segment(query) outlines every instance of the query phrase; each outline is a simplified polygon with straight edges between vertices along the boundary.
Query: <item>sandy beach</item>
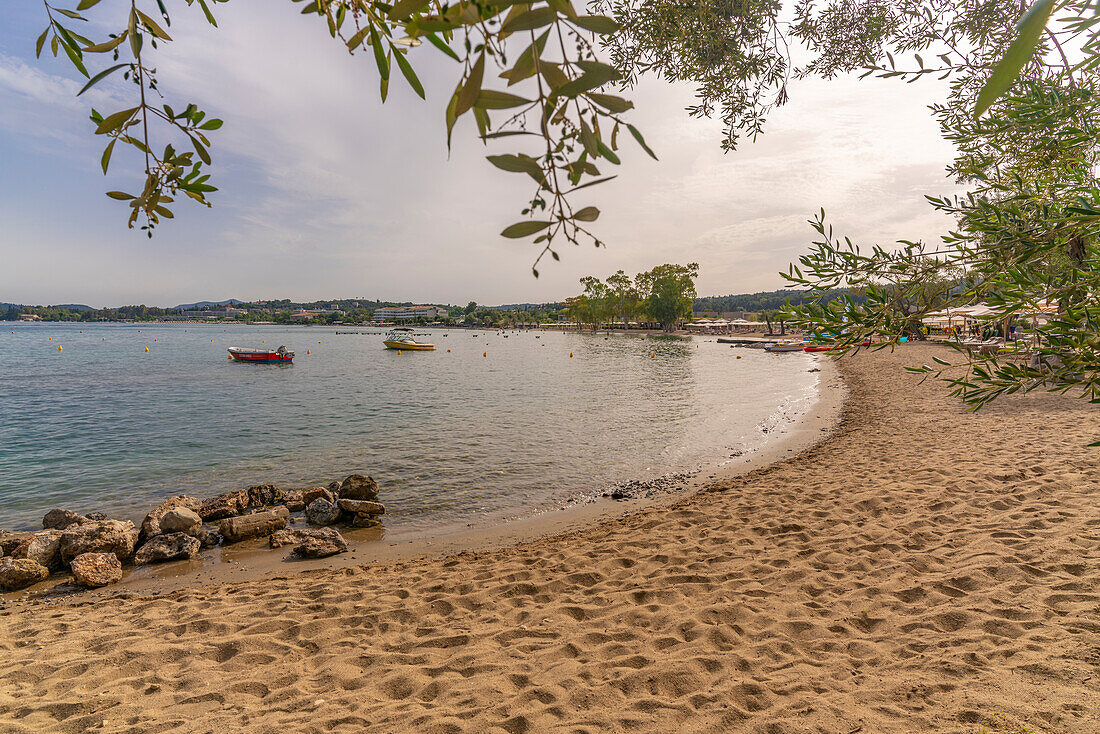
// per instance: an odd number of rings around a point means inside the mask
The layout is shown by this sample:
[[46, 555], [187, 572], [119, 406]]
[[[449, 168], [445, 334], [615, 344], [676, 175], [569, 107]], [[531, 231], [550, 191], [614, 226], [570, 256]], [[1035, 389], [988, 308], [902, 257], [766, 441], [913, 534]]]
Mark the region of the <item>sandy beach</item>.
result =
[[300, 573], [113, 598], [77, 597], [60, 604], [16, 605], [0, 612], [0, 732], [284, 732], [647, 731], [879, 733], [928, 732], [1100, 732], [1100, 464], [1090, 442], [1100, 439], [1100, 413], [1084, 401], [1043, 393], [1008, 397], [974, 415], [936, 386], [901, 370], [948, 350], [912, 344], [894, 353], [863, 354], [839, 363], [849, 395], [836, 431], [811, 449], [743, 475], [719, 480], [676, 502], [521, 543]]

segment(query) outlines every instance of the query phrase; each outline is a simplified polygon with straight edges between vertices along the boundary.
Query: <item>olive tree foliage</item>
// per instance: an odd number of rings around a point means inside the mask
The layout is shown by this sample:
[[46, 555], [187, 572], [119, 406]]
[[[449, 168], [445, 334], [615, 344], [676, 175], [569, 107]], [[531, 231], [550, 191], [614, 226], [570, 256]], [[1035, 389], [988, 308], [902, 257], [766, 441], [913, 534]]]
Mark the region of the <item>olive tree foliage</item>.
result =
[[[853, 15], [846, 32], [819, 35], [819, 74], [862, 69], [862, 73], [912, 82], [931, 75], [948, 81], [947, 99], [931, 108], [944, 136], [956, 146], [957, 154], [946, 172], [966, 187], [966, 194], [926, 197], [931, 206], [949, 217], [954, 226], [936, 243], [902, 241], [889, 246], [859, 246], [832, 231], [822, 210], [811, 223], [819, 237], [786, 275], [791, 285], [823, 291], [842, 285], [856, 285], [867, 298], [859, 304], [847, 299], [790, 307], [794, 322], [820, 335], [836, 336], [850, 348], [869, 338], [888, 345], [912, 333], [914, 324], [931, 311], [983, 301], [996, 312], [986, 320], [1000, 328], [1012, 323], [1027, 328], [1044, 308], [1057, 310], [1048, 323], [1039, 325], [1031, 341], [1003, 354], [984, 354], [958, 344], [956, 357], [912, 370], [943, 379], [974, 410], [1004, 394], [1041, 388], [1069, 392], [1100, 402], [1100, 273], [1097, 247], [1100, 240], [1100, 190], [1095, 177], [1100, 147], [1100, 99], [1097, 94], [1096, 7], [1080, 3], [1039, 0], [1029, 10], [1006, 0], [962, 4], [925, 0], [921, 2], [857, 3], [867, 11]], [[848, 53], [853, 46], [864, 49], [862, 55]], [[836, 11], [853, 3], [834, 2]], [[945, 282], [962, 285], [944, 291]]]
[[[655, 157], [639, 130], [624, 117], [634, 105], [608, 88], [622, 77], [616, 68], [599, 59], [601, 41], [620, 29], [612, 18], [590, 14], [571, 0], [540, 0], [523, 4], [508, 0], [292, 0], [300, 5], [302, 14], [316, 19], [353, 55], [366, 57], [378, 75], [380, 96], [385, 102], [392, 77], [399, 74], [418, 96], [426, 96], [413, 64], [426, 53], [443, 53], [456, 63], [458, 81], [443, 113], [449, 141], [457, 121], [470, 112], [481, 141], [522, 148], [487, 156], [490, 163], [503, 171], [528, 177], [531, 191], [521, 220], [502, 230], [505, 238], [531, 238], [542, 247], [532, 271], [544, 255], [559, 257], [552, 243], [588, 240], [602, 244], [590, 226], [601, 215], [597, 207], [577, 205], [578, 191], [614, 178], [609, 167], [619, 165], [620, 134], [628, 134], [649, 155]], [[131, 228], [137, 222], [149, 235], [162, 219], [172, 218], [175, 199], [180, 193], [209, 206], [207, 195], [215, 191], [204, 168], [211, 165], [209, 134], [222, 125], [191, 103], [169, 102], [156, 77], [155, 57], [171, 41], [171, 17], [164, 0], [130, 0], [117, 29], [105, 38], [90, 39], [78, 32], [93, 12], [110, 21], [118, 5], [92, 0], [75, 0], [75, 8], [62, 7], [58, 0], [43, 0], [49, 25], [36, 42], [39, 56], [46, 47], [56, 57], [61, 53], [88, 80], [81, 92], [116, 74], [133, 85], [133, 102], [121, 110], [91, 110], [95, 133], [107, 139], [101, 162], [106, 174], [116, 144], [134, 147], [144, 156], [145, 185], [139, 192], [112, 191], [107, 195], [129, 203]], [[226, 0], [185, 0], [216, 27], [215, 7]]]

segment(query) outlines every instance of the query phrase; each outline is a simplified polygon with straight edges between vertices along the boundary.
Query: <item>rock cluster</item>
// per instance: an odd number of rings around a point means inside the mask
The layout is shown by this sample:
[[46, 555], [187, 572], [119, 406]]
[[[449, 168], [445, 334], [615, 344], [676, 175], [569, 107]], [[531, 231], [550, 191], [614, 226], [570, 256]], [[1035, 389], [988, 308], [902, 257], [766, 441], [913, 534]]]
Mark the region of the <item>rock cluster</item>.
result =
[[[70, 571], [76, 584], [88, 588], [99, 588], [122, 580], [124, 564], [141, 565], [194, 558], [203, 548], [267, 536], [271, 547], [293, 546], [293, 554], [303, 558], [324, 558], [347, 550], [347, 542], [332, 525], [341, 522], [357, 527], [377, 526], [386, 509], [378, 500], [378, 485], [369, 477], [356, 474], [322, 487], [285, 491], [272, 484], [261, 484], [219, 495], [205, 501], [182, 494], [164, 501], [146, 515], [139, 529], [131, 522], [112, 519], [101, 513], [80, 514], [66, 509], [52, 509], [43, 517], [43, 530], [35, 532], [0, 531], [0, 590], [19, 590], [48, 579], [51, 572]], [[313, 528], [290, 529], [290, 512], [303, 512]]]

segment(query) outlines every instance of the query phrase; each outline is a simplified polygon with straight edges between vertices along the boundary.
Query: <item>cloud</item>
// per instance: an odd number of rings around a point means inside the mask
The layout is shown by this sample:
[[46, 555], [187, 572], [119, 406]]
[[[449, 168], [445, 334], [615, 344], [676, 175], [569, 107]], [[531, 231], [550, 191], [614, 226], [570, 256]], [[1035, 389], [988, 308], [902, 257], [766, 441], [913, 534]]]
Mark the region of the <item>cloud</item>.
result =
[[[943, 94], [942, 88], [869, 80], [807, 80], [791, 85], [792, 103], [772, 114], [761, 139], [727, 155], [720, 152], [721, 123], [689, 118], [684, 109], [693, 99], [692, 87], [645, 79], [631, 95], [638, 107], [632, 117], [662, 160], [651, 162], [626, 135], [616, 181], [584, 191], [580, 201], [603, 210], [597, 229], [607, 248], [561, 246], [562, 262], [545, 262], [537, 282], [528, 273], [538, 247], [498, 237], [499, 230], [517, 219], [529, 190], [522, 177], [496, 171], [482, 156], [509, 148], [485, 149], [473, 137], [468, 119], [456, 128], [454, 152], [446, 152], [443, 109], [459, 70], [425, 44], [414, 59], [429, 98], [421, 102], [395, 74], [387, 104], [380, 104], [373, 58], [349, 55], [316, 18], [301, 16], [292, 4], [242, 0], [217, 7], [219, 29], [208, 28], [194, 8], [181, 7], [172, 19], [173, 38], [155, 58], [162, 87], [172, 105], [193, 101], [226, 123], [213, 137], [215, 209], [182, 206], [151, 243], [129, 237], [122, 214], [95, 191], [98, 210], [78, 231], [81, 248], [67, 244], [74, 234], [69, 222], [41, 220], [54, 204], [48, 192], [74, 160], [94, 170], [99, 142], [88, 131], [86, 98], [122, 105], [133, 90], [110, 83], [74, 100], [79, 82], [48, 73], [49, 64], [0, 55], [0, 135], [15, 148], [34, 138], [65, 142], [62, 146], [31, 145], [16, 162], [39, 170], [50, 156], [67, 159], [19, 209], [9, 212], [9, 232], [29, 233], [36, 245], [22, 261], [19, 282], [0, 280], [12, 300], [90, 301], [87, 272], [96, 270], [95, 256], [112, 251], [124, 274], [100, 300], [116, 303], [142, 299], [169, 304], [217, 294], [241, 298], [370, 296], [406, 300], [491, 303], [558, 299], [576, 293], [579, 275], [642, 271], [662, 262], [700, 262], [700, 293], [734, 293], [782, 286], [778, 271], [805, 249], [813, 234], [805, 222], [822, 206], [839, 229], [860, 240], [887, 243], [903, 238], [934, 238], [946, 225], [923, 200], [923, 193], [945, 193], [953, 187], [942, 172], [953, 151], [940, 137], [925, 105]], [[0, 45], [27, 42], [0, 28]], [[121, 164], [110, 180], [126, 175]], [[69, 268], [52, 266], [62, 256]]]

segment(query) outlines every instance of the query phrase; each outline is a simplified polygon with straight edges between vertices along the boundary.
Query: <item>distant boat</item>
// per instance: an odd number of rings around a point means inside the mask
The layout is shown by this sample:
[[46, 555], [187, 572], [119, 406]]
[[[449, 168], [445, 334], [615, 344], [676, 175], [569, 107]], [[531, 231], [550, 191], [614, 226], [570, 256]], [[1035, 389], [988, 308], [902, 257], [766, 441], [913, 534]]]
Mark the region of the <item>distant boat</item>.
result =
[[228, 350], [231, 359], [243, 362], [270, 363], [291, 363], [295, 353], [284, 346], [280, 346], [276, 349], [263, 349], [231, 347]]
[[776, 353], [780, 353], [800, 351], [804, 351], [804, 346], [800, 343], [782, 343], [778, 344], [772, 344], [764, 347], [765, 351]]
[[415, 334], [413, 329], [407, 328], [396, 328], [387, 333], [383, 342], [386, 348], [400, 350], [434, 350], [434, 344], [421, 342], [416, 341], [416, 336], [426, 335], [424, 334]]

